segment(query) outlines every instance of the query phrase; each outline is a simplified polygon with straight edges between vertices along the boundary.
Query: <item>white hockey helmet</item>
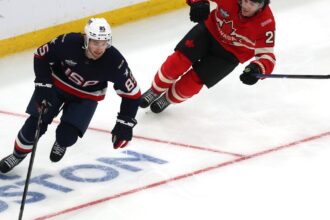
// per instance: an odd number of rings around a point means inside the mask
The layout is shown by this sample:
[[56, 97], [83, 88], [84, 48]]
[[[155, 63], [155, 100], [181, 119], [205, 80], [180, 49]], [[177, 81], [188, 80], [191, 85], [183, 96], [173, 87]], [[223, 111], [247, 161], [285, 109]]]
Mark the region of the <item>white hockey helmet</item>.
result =
[[91, 18], [87, 23], [84, 29], [86, 35], [85, 42], [85, 48], [87, 48], [90, 39], [97, 40], [107, 40], [108, 42], [108, 47], [111, 47], [112, 43], [112, 39], [111, 28], [108, 22], [103, 18]]

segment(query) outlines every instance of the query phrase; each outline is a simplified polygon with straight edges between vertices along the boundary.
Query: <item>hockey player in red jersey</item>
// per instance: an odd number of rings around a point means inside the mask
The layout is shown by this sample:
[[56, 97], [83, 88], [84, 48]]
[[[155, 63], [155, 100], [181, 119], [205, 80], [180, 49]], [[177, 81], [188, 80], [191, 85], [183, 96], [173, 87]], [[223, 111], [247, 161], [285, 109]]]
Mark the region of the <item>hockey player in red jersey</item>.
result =
[[142, 99], [140, 107], [145, 108], [149, 106], [153, 112], [157, 113], [161, 112], [171, 104], [181, 103], [199, 92], [204, 85], [209, 88], [213, 86], [234, 70], [239, 63], [244, 63], [254, 57], [254, 58], [245, 68], [243, 72], [240, 76], [240, 80], [245, 84], [250, 85], [254, 84], [259, 80], [252, 74], [256, 73], [271, 74], [275, 65], [275, 56], [273, 52], [275, 40], [275, 21], [269, 5], [269, 0], [211, 0], [217, 4], [217, 8], [210, 12], [210, 2], [207, 0], [186, 0], [190, 8], [190, 20], [194, 22], [198, 22], [177, 45], [173, 54], [168, 57], [157, 72], [152, 82], [151, 88], [142, 95]]
[[[14, 146], [13, 153], [4, 158], [0, 162], [0, 172], [7, 173], [20, 163], [32, 150], [35, 139], [36, 128], [38, 124], [41, 137], [47, 130], [48, 126], [58, 114], [62, 112], [61, 120], [56, 130], [56, 139], [50, 153], [50, 161], [55, 162], [60, 161], [68, 148], [76, 143], [78, 137], [82, 138], [93, 116], [99, 101], [104, 100], [109, 82], [113, 84], [113, 88], [121, 98], [120, 110], [117, 116], [116, 123], [112, 131], [112, 142], [115, 149], [125, 147], [132, 138], [133, 128], [137, 123], [135, 117], [137, 113], [141, 95], [139, 87], [124, 57], [112, 44], [111, 27], [104, 18], [91, 18], [85, 26], [85, 34], [79, 33], [70, 33], [64, 34], [41, 46], [37, 50], [34, 57], [35, 89], [26, 110], [29, 116], [18, 133]], [[41, 104], [46, 103], [47, 109], [42, 116], [42, 124], [37, 123]]]

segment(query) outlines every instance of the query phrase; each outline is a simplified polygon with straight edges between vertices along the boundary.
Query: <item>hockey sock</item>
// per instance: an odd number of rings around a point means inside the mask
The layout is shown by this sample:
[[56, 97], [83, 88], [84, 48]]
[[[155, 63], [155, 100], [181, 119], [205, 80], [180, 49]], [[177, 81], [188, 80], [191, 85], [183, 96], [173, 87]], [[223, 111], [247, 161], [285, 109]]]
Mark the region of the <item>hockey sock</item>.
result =
[[[35, 134], [37, 126], [37, 122], [38, 120], [36, 117], [30, 116], [25, 122], [21, 129], [20, 130], [15, 141], [14, 150], [14, 155], [18, 157], [24, 157], [29, 153], [32, 151], [32, 146], [33, 148]], [[40, 137], [46, 132], [47, 128], [47, 124], [42, 123], [41, 126], [39, 136]]]
[[170, 55], [162, 65], [160, 69], [157, 72], [152, 83], [152, 89], [156, 94], [160, 94], [167, 90], [175, 81], [191, 67], [192, 63], [185, 55], [178, 51], [176, 51], [171, 55]]
[[184, 101], [190, 98], [194, 95], [198, 93], [202, 89], [203, 85], [202, 81], [200, 79], [196, 73], [192, 68], [191, 70], [180, 78], [168, 91], [166, 95], [167, 95], [168, 100], [172, 103], [179, 103]]

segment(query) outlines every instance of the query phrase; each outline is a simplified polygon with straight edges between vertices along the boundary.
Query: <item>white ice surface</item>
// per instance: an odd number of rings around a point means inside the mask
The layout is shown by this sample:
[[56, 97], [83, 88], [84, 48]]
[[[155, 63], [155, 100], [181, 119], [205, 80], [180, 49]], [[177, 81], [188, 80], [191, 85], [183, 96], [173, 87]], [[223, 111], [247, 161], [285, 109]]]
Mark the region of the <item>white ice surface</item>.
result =
[[[72, 189], [66, 193], [57, 188], [52, 188], [39, 184], [30, 184], [30, 191], [46, 195], [43, 200], [25, 205], [24, 219], [113, 219], [118, 220], [213, 219], [240, 220], [244, 219], [265, 220], [293, 219], [306, 220], [330, 220], [329, 202], [330, 194], [328, 173], [330, 149], [330, 123], [329, 80], [266, 79], [253, 86], [243, 85], [238, 78], [244, 66], [240, 65], [234, 72], [210, 90], [205, 88], [196, 96], [182, 104], [169, 107], [163, 114], [156, 115], [148, 110], [141, 109], [137, 116], [138, 124], [134, 130], [135, 137], [127, 149], [121, 150], [112, 149], [109, 131], [113, 128], [120, 101], [110, 87], [105, 101], [101, 102], [85, 136], [69, 149], [63, 160], [55, 164], [51, 163], [48, 158], [51, 146], [54, 141], [56, 124], [51, 125], [39, 143], [33, 169], [32, 178], [50, 174], [47, 180], [53, 184]], [[312, 2], [272, 0], [273, 11], [277, 21], [276, 44], [277, 65], [274, 74], [329, 74], [330, 44], [330, 17], [328, 11], [330, 4], [329, 0], [317, 0]], [[126, 57], [133, 72], [143, 91], [148, 89], [155, 72], [170, 53], [176, 44], [193, 25], [189, 20], [188, 8], [114, 28], [113, 32], [114, 44]], [[18, 131], [24, 122], [24, 111], [33, 90], [32, 50], [0, 59], [0, 158], [12, 152], [13, 143]], [[21, 192], [24, 186], [17, 182], [24, 181], [29, 161], [25, 159], [20, 165], [6, 176], [20, 176], [11, 180], [0, 176], [0, 205], [6, 203], [9, 207], [0, 213], [0, 219], [9, 220], [18, 218], [20, 196], [12, 196], [5, 193]], [[133, 157], [124, 151], [128, 150], [155, 157], [167, 162], [160, 164], [145, 161], [129, 162], [124, 163], [141, 169], [134, 172], [98, 161], [97, 158], [126, 158]], [[82, 169], [74, 174], [80, 177], [96, 179], [105, 175], [106, 170], [116, 170], [119, 174], [117, 178], [103, 182], [76, 182], [63, 177], [61, 173], [75, 166], [80, 166], [85, 164], [99, 165], [90, 170]], [[189, 145], [202, 148], [197, 150]]]

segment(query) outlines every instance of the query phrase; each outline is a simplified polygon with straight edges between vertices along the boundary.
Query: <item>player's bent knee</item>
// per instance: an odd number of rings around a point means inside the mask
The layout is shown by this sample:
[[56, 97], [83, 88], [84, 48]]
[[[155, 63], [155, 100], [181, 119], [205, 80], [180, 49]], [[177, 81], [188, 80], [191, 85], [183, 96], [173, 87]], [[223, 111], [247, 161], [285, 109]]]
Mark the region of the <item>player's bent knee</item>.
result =
[[[38, 122], [38, 118], [37, 118], [33, 116], [29, 116], [25, 122], [21, 130], [20, 131], [24, 137], [30, 141], [31, 141], [34, 139], [35, 133], [37, 126]], [[39, 137], [41, 137], [47, 130], [48, 124], [44, 123], [41, 123], [40, 126]]]
[[76, 143], [77, 140], [79, 135], [79, 130], [75, 127], [67, 123], [63, 122], [61, 122], [57, 128], [56, 131], [56, 140], [59, 145], [63, 147], [67, 147], [71, 146]]
[[[162, 66], [162, 70], [164, 75], [169, 75], [173, 74], [174, 75], [183, 73], [191, 67], [192, 63], [186, 56], [179, 51], [175, 51], [172, 55], [168, 56], [168, 57]], [[175, 78], [179, 77], [177, 76], [173, 77]]]

